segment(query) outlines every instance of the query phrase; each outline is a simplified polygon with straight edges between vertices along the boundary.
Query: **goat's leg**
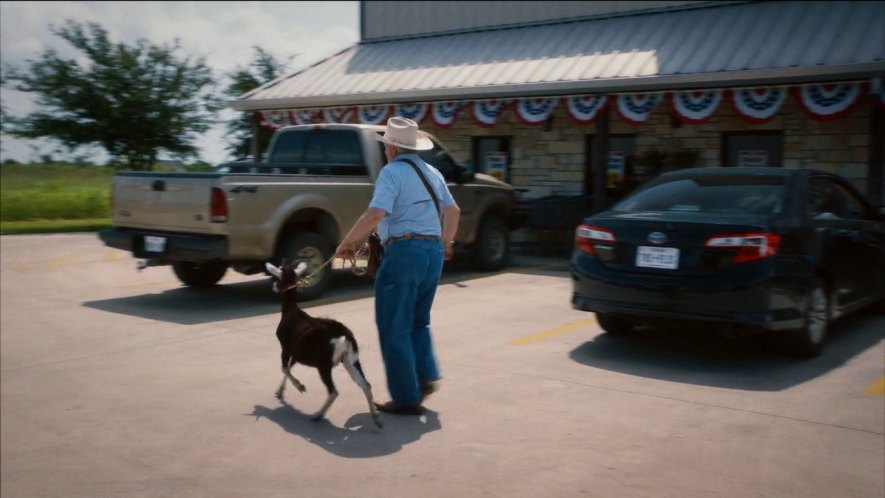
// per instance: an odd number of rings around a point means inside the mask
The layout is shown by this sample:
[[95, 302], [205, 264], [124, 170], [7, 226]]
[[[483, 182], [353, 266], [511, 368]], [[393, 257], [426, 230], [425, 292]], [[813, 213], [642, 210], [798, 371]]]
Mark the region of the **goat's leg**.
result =
[[368, 382], [362, 369], [360, 363], [356, 354], [351, 353], [345, 356], [343, 363], [346, 369], [352, 378], [363, 391], [367, 400], [375, 425], [380, 429], [383, 425], [380, 416], [374, 401], [370, 383]]
[[327, 365], [318, 367], [319, 372], [321, 379], [327, 388], [328, 394], [328, 398], [320, 410], [312, 418], [312, 420], [317, 421], [321, 420], [338, 395], [338, 393], [334, 385], [332, 378], [332, 365]]
[[291, 375], [291, 369], [295, 363], [295, 358], [284, 352], [281, 354], [282, 364], [282, 369], [284, 376], [280, 385], [275, 395], [278, 399], [282, 401], [287, 379], [291, 381], [294, 386], [301, 392], [305, 392], [306, 389], [304, 385]]

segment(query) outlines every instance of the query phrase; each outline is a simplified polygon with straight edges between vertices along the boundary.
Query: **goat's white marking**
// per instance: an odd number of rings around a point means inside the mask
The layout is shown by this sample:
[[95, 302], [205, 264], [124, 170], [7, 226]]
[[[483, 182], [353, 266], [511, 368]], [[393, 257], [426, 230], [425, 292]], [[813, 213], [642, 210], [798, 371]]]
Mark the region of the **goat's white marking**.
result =
[[352, 351], [352, 347], [346, 340], [345, 336], [341, 336], [331, 340], [330, 342], [333, 346], [332, 362], [333, 366], [341, 362], [345, 354]]
[[281, 270], [277, 267], [268, 262], [264, 265], [269, 274], [279, 280], [282, 276]]
[[307, 270], [307, 265], [306, 263], [302, 261], [295, 268], [295, 273], [298, 278], [300, 278]]

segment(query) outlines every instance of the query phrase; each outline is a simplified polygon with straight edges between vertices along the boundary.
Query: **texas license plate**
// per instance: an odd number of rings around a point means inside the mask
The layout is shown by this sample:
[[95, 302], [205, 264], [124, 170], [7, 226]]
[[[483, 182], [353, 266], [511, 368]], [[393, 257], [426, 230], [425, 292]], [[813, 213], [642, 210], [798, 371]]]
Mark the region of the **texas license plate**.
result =
[[164, 251], [167, 239], [165, 237], [149, 236], [144, 236], [144, 247], [146, 252], [158, 253], [162, 253]]
[[679, 257], [680, 252], [678, 248], [640, 246], [637, 250], [636, 259], [636, 266], [641, 267], [665, 269], [678, 269]]

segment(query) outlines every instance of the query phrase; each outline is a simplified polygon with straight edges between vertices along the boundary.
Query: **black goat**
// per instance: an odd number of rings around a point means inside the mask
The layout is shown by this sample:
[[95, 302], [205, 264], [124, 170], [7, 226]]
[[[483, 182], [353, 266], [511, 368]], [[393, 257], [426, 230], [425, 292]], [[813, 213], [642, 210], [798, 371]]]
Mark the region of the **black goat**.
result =
[[352, 332], [340, 322], [331, 319], [311, 317], [298, 307], [297, 300], [297, 283], [306, 271], [306, 264], [302, 262], [294, 269], [284, 263], [281, 268], [266, 263], [267, 272], [275, 278], [274, 290], [282, 295], [282, 315], [276, 334], [282, 349], [281, 358], [284, 377], [275, 397], [282, 401], [287, 379], [301, 392], [305, 392], [306, 387], [291, 374], [291, 369], [297, 362], [317, 368], [321, 378], [328, 391], [328, 398], [320, 410], [313, 417], [314, 421], [322, 419], [327, 411], [338, 395], [332, 377], [332, 368], [341, 362], [350, 375], [363, 391], [365, 395], [376, 426], [382, 428], [382, 423], [371, 392], [371, 387], [364, 374], [358, 356], [358, 345]]

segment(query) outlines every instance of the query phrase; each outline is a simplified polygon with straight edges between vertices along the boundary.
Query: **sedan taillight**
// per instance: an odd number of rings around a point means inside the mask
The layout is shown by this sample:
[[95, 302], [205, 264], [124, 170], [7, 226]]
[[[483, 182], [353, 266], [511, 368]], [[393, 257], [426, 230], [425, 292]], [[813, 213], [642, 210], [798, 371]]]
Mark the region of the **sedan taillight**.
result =
[[706, 248], [718, 249], [722, 248], [727, 249], [736, 249], [736, 253], [731, 262], [736, 264], [763, 259], [773, 256], [776, 252], [779, 245], [780, 239], [779, 235], [770, 233], [756, 233], [749, 234], [717, 235], [709, 238], [705, 244]]
[[579, 250], [592, 255], [596, 255], [596, 244], [613, 245], [616, 241], [614, 234], [608, 230], [587, 225], [581, 225], [576, 229], [575, 238], [575, 245]]

